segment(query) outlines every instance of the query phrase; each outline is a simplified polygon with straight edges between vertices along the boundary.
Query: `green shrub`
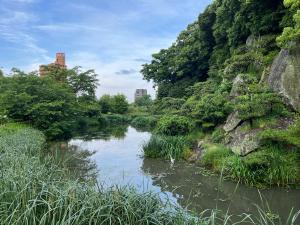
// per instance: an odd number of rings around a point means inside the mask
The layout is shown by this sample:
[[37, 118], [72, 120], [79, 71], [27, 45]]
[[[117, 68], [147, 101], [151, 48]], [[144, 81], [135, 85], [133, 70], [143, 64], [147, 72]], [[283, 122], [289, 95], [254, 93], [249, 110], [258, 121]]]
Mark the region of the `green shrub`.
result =
[[279, 143], [279, 144], [296, 146], [296, 147], [300, 148], [300, 120], [299, 118], [296, 122], [287, 129], [283, 130], [269, 129], [262, 132], [261, 131], [260, 137], [261, 137], [263, 141], [274, 143]]
[[115, 125], [121, 124], [120, 125], [124, 124], [128, 124], [131, 120], [131, 118], [130, 117], [126, 115], [116, 114], [108, 114], [103, 116], [105, 119], [102, 118], [101, 120], [103, 123], [107, 123], [106, 125], [112, 124]]
[[178, 112], [181, 108], [182, 106], [185, 102], [185, 100], [180, 98], [165, 97], [161, 99], [159, 99], [155, 101], [151, 111], [154, 113], [152, 114], [161, 114]]
[[139, 116], [135, 117], [131, 122], [131, 125], [136, 128], [143, 129], [151, 129], [155, 127], [157, 123], [157, 118], [152, 116]]
[[193, 130], [194, 126], [194, 125], [191, 121], [191, 120], [186, 117], [173, 115], [171, 116], [165, 116], [161, 118], [158, 122], [157, 127], [157, 131], [159, 134], [175, 136], [176, 135], [183, 135], [187, 134]]
[[146, 157], [155, 158], [167, 158], [169, 159], [171, 155], [173, 158], [178, 159], [183, 158], [187, 154], [185, 151], [187, 147], [188, 143], [187, 142], [186, 137], [180, 136], [166, 136], [152, 135], [150, 141], [144, 144], [143, 149], [144, 154]]

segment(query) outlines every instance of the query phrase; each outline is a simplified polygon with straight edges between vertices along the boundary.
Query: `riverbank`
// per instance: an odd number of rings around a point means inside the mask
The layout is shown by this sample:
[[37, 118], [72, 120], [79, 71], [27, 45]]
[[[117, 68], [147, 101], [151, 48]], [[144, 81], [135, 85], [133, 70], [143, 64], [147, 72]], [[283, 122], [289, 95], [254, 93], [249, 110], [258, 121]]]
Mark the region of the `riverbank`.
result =
[[[193, 218], [187, 215], [185, 211], [168, 203], [163, 203], [157, 195], [149, 193], [139, 193], [132, 188], [111, 188], [105, 191], [95, 188], [95, 180], [88, 180], [83, 183], [70, 178], [68, 170], [63, 164], [58, 165], [53, 157], [49, 156], [45, 157], [43, 150], [45, 142], [45, 138], [42, 133], [34, 129], [22, 125], [14, 124], [1, 126], [0, 133], [0, 146], [2, 162], [2, 178], [0, 182], [1, 199], [0, 206], [0, 224], [29, 224], [33, 225], [42, 224], [50, 224], [54, 221], [58, 224], [158, 224], [210, 224], [218, 222], [220, 224], [234, 224], [229, 222], [231, 217], [224, 215], [216, 210], [206, 211]], [[244, 215], [240, 219], [249, 221], [249, 224], [267, 224], [262, 222], [264, 218], [270, 224], [279, 218], [271, 218], [267, 213], [263, 213], [262, 218], [258, 218]], [[294, 224], [291, 217], [289, 222], [281, 224]], [[294, 218], [298, 216], [295, 214]]]
[[101, 189], [95, 190], [95, 181], [91, 180], [87, 182], [83, 183], [73, 180], [69, 178], [67, 169], [56, 164], [54, 159], [50, 157], [44, 157], [42, 152], [45, 142], [45, 138], [42, 133], [34, 129], [18, 124], [1, 125], [0, 134], [1, 170], [2, 170], [0, 184], [1, 197], [0, 206], [0, 224], [6, 225], [13, 224], [23, 224], [37, 225], [44, 224], [100, 224], [183, 224], [188, 220], [181, 211], [175, 209], [171, 212], [165, 209], [168, 205], [162, 203], [156, 195], [150, 193], [142, 194], [137, 193], [133, 188], [113, 188], [104, 192]]

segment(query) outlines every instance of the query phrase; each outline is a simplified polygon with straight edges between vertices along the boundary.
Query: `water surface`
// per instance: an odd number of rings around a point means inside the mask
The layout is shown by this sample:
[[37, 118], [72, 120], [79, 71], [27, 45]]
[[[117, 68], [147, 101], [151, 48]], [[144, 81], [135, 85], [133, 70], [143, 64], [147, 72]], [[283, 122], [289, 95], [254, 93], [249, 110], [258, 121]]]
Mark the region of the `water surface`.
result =
[[262, 197], [264, 202], [267, 202], [272, 212], [286, 218], [289, 213], [291, 208], [300, 209], [300, 190], [288, 190], [280, 188], [275, 188], [258, 191], [257, 189], [238, 184], [228, 181], [221, 181], [218, 176], [205, 175], [200, 167], [184, 162], [176, 162], [173, 167], [168, 160], [152, 159], [143, 158], [142, 149], [142, 145], [151, 138], [151, 133], [138, 131], [134, 128], [125, 126], [103, 130], [72, 139], [67, 146], [92, 153], [88, 157], [94, 164], [98, 170], [97, 179], [104, 187], [133, 185], [141, 192], [148, 191], [159, 193], [162, 198], [168, 198], [175, 203], [192, 210], [199, 212], [206, 209], [213, 209], [217, 208], [225, 211], [229, 210], [230, 214], [255, 213], [255, 204], [262, 206]]

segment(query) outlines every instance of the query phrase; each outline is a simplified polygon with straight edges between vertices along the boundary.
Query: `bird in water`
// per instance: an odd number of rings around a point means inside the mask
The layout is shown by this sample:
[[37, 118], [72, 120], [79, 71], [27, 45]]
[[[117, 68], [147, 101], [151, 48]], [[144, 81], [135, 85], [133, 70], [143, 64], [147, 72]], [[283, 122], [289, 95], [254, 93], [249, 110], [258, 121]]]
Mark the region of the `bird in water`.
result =
[[173, 166], [175, 162], [175, 159], [171, 157], [173, 156], [170, 154], [169, 154], [171, 165]]

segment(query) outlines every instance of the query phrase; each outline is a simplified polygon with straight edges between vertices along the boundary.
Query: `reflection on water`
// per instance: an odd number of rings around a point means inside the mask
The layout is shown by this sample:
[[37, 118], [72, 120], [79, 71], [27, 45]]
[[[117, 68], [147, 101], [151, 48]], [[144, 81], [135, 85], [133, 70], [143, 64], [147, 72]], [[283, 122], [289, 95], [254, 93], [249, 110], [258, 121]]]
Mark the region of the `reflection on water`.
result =
[[[92, 155], [87, 155], [89, 164], [74, 162], [74, 165], [87, 169], [86, 165], [96, 165], [98, 172], [97, 178], [105, 187], [109, 187], [113, 185], [134, 185], [139, 191], [153, 191], [159, 193], [162, 197], [166, 197], [182, 206], [199, 212], [206, 209], [213, 209], [217, 208], [225, 211], [229, 210], [231, 214], [239, 214], [245, 212], [253, 212], [256, 204], [261, 205], [261, 200], [260, 193], [255, 189], [227, 181], [220, 182], [220, 179], [216, 176], [206, 176], [201, 173], [201, 168], [184, 162], [176, 162], [172, 167], [168, 161], [155, 159], [146, 159], [142, 157], [142, 144], [150, 139], [151, 134], [147, 132], [140, 132], [131, 127], [122, 126], [124, 127], [112, 127], [85, 133], [79, 138], [72, 139], [68, 144], [78, 155], [78, 149], [87, 150]], [[269, 204], [270, 208], [283, 217], [287, 217], [291, 208], [300, 209], [300, 190], [286, 190], [278, 188], [261, 191], [261, 194]]]

